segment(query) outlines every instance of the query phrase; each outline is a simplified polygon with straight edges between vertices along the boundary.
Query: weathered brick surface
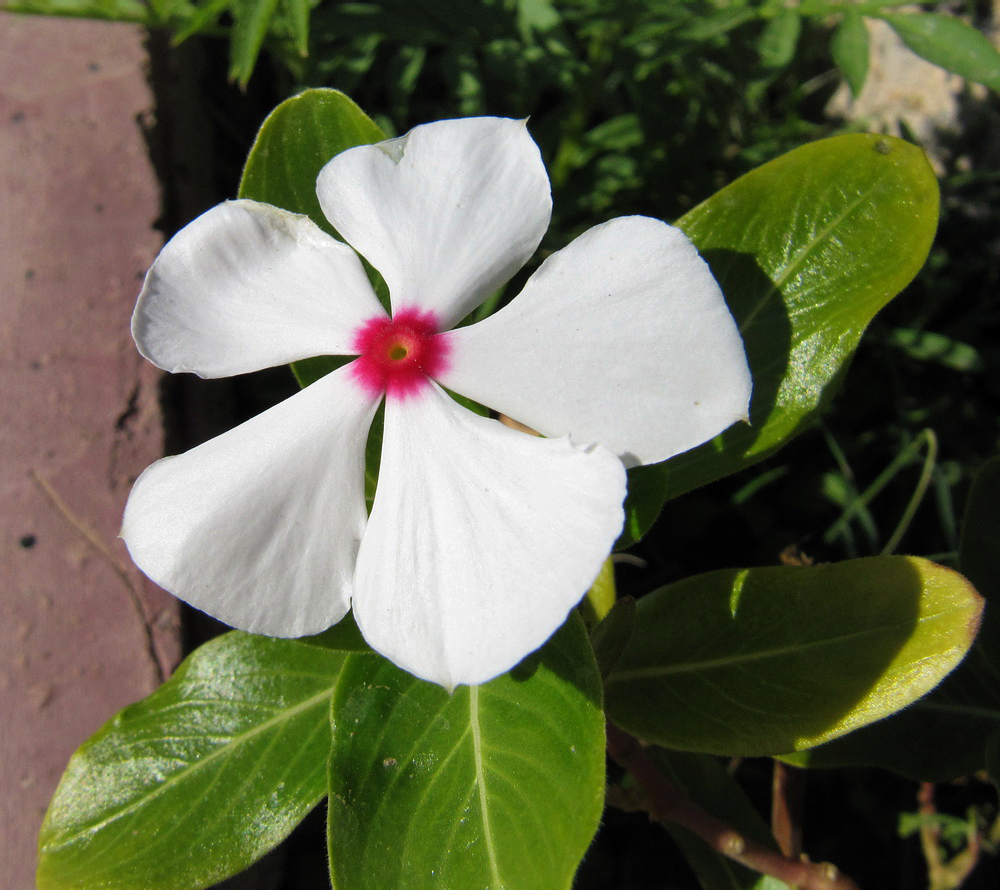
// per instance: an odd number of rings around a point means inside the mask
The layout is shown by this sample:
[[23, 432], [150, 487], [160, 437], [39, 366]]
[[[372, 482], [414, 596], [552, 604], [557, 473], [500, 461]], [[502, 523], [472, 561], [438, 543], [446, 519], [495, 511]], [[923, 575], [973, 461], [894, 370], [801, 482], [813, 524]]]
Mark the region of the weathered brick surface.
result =
[[142, 33], [131, 27], [88, 22], [21, 18], [0, 13], [0, 489], [0, 798], [0, 884], [9, 890], [34, 887], [35, 841], [45, 806], [72, 751], [118, 709], [151, 691], [179, 654], [176, 603], [141, 578], [117, 537], [124, 500], [136, 475], [162, 452], [157, 373], [137, 356], [127, 326], [141, 277], [162, 241], [154, 226], [161, 205], [156, 177], [148, 158], [141, 122], [150, 119], [153, 99], [146, 81]]

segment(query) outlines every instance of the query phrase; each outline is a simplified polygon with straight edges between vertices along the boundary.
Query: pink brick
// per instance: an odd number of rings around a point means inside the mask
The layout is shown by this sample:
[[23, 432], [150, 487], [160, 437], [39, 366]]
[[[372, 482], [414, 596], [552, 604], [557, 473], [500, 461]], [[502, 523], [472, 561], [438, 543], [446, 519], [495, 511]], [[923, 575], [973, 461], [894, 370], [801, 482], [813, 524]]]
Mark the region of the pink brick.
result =
[[68, 20], [22, 18], [0, 14], [0, 456], [0, 763], [0, 883], [9, 890], [33, 889], [36, 835], [47, 803], [71, 752], [119, 708], [151, 692], [180, 654], [177, 604], [136, 572], [117, 536], [123, 506], [134, 477], [162, 452], [162, 428], [157, 396], [158, 373], [137, 356], [127, 328], [141, 277], [163, 240], [153, 225], [160, 212], [160, 194], [139, 121], [152, 118], [153, 99], [146, 81], [142, 31], [126, 26]]

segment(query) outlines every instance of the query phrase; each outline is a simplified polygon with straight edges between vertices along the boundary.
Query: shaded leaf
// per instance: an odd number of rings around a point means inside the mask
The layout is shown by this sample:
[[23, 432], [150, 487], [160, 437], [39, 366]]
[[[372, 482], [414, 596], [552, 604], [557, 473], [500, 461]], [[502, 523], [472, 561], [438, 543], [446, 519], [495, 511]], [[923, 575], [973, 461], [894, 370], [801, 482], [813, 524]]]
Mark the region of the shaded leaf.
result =
[[972, 81], [984, 84], [996, 90], [1000, 90], [1000, 54], [984, 34], [957, 18], [937, 13], [920, 12], [909, 14], [879, 14], [899, 35], [906, 45], [914, 52], [932, 63]]
[[834, 32], [831, 42], [831, 53], [836, 64], [842, 73], [855, 98], [861, 93], [866, 79], [869, 65], [869, 35], [862, 16], [855, 8], [849, 8]]
[[762, 65], [767, 68], [777, 69], [785, 67], [792, 61], [801, 31], [802, 21], [797, 9], [786, 7], [779, 10], [766, 24], [758, 44], [758, 50]]
[[183, 662], [173, 677], [147, 698], [123, 710], [74, 754], [50, 805], [40, 834], [38, 890], [92, 890], [101, 886], [118, 890], [194, 890], [206, 887], [243, 869], [279, 843], [326, 793], [325, 766], [330, 745], [329, 704], [345, 655], [296, 642], [231, 632], [204, 645]]
[[556, 890], [570, 887], [576, 868], [597, 828], [604, 797], [604, 730], [599, 679], [581, 620], [574, 614], [548, 644], [508, 674], [479, 687], [461, 687], [450, 695], [439, 686], [420, 681], [381, 658], [351, 655], [334, 698], [332, 714], [334, 744], [330, 764], [329, 839], [333, 885], [344, 890], [504, 888], [508, 890]]
[[626, 596], [616, 602], [600, 623], [592, 631], [591, 640], [600, 674], [602, 678], [608, 676], [622, 654], [631, 636], [635, 618], [635, 598]]
[[914, 277], [926, 258], [937, 224], [939, 198], [936, 178], [922, 150], [901, 140], [871, 135], [847, 135], [819, 141], [794, 150], [735, 181], [677, 221], [711, 266], [744, 337], [754, 383], [750, 424], [736, 424], [710, 442], [665, 462], [630, 471], [626, 526], [619, 547], [639, 539], [664, 501], [764, 459], [811, 424], [836, 392], [861, 335], [873, 316]]
[[961, 660], [976, 633], [982, 602], [963, 576], [922, 559], [906, 557], [876, 557], [829, 565], [726, 570], [693, 577], [656, 591], [638, 602], [633, 635], [605, 684], [608, 717], [631, 734], [672, 748], [732, 755], [778, 754], [817, 745], [899, 710], [930, 690]]

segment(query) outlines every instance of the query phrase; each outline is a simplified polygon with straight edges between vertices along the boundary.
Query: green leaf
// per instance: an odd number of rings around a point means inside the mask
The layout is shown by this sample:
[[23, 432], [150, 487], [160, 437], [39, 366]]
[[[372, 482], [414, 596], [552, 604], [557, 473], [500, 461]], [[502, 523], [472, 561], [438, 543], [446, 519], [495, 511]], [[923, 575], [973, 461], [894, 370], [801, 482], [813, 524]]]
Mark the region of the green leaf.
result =
[[237, 0], [209, 0], [195, 9], [185, 23], [177, 28], [172, 39], [172, 44], [176, 46], [196, 34], [216, 25], [220, 16], [234, 4]]
[[993, 458], [982, 467], [973, 484], [963, 525], [959, 566], [987, 602], [980, 631], [967, 658], [937, 689], [904, 711], [874, 725], [797, 756], [792, 761], [804, 766], [825, 767], [862, 765], [879, 766], [920, 781], [946, 781], [981, 770], [986, 764], [985, 753], [990, 737], [1000, 733], [1000, 550], [1000, 458]]
[[285, 16], [296, 51], [303, 57], [308, 56], [309, 46], [309, 32], [311, 8], [311, 0], [281, 0], [282, 6], [285, 12]]
[[229, 78], [244, 88], [248, 85], [261, 48], [269, 30], [278, 5], [278, 0], [235, 0], [232, 9], [234, 24], [231, 33]]
[[821, 566], [725, 570], [694, 577], [658, 590], [638, 602], [633, 635], [605, 684], [608, 715], [618, 726], [641, 738], [677, 749], [732, 755], [780, 754], [816, 745], [895, 712], [926, 693], [961, 660], [976, 633], [982, 601], [962, 576], [920, 558], [878, 557]]
[[[754, 805], [723, 763], [711, 756], [651, 747], [650, 756], [665, 777], [689, 799], [745, 837], [778, 852], [778, 845]], [[755, 872], [716, 852], [702, 838], [675, 824], [664, 822], [664, 826], [678, 845], [697, 876], [702, 890], [788, 890], [788, 885], [781, 881]]]
[[623, 652], [631, 635], [634, 624], [636, 607], [634, 597], [626, 596], [616, 602], [591, 633], [591, 641], [600, 674], [603, 678], [608, 676]]
[[888, 332], [885, 336], [886, 343], [905, 352], [914, 359], [933, 362], [956, 371], [967, 373], [983, 372], [985, 366], [982, 356], [976, 348], [968, 344], [938, 333], [907, 328], [897, 328]]
[[855, 8], [848, 8], [832, 37], [831, 51], [834, 61], [842, 73], [855, 98], [861, 93], [866, 79], [869, 65], [869, 33], [861, 15]]
[[334, 697], [332, 715], [334, 742], [330, 763], [329, 840], [333, 886], [345, 890], [464, 890], [468, 888], [519, 890], [556, 890], [570, 887], [577, 867], [597, 827], [604, 798], [604, 728], [598, 675], [581, 620], [574, 614], [548, 644], [509, 673], [478, 687], [459, 687], [453, 694], [401, 671], [382, 658], [350, 656]]
[[862, 334], [872, 317], [915, 276], [926, 258], [937, 224], [939, 200], [937, 180], [922, 150], [901, 140], [865, 134], [834, 137], [801, 147], [740, 178], [685, 215], [677, 224], [690, 236], [716, 275], [743, 335], [754, 384], [749, 424], [736, 424], [710, 442], [666, 462], [630, 471], [626, 526], [619, 547], [638, 539], [665, 500], [762, 460], [812, 424], [836, 391]]
[[74, 754], [51, 803], [40, 834], [38, 890], [93, 890], [100, 887], [118, 890], [191, 890], [206, 887], [247, 867], [283, 839], [326, 793], [325, 769], [330, 743], [328, 716], [332, 691], [346, 656], [314, 646], [233, 632], [207, 643], [185, 660], [171, 679], [149, 697], [123, 710]]
[[351, 147], [378, 142], [386, 138], [380, 128], [351, 100], [340, 91], [329, 89], [309, 89], [281, 103], [270, 114], [260, 128], [245, 165], [239, 191], [239, 197], [271, 204], [292, 212], [308, 215], [315, 223], [329, 232], [333, 231], [321, 210], [315, 190], [317, 176], [324, 165], [334, 156]]
[[153, 25], [156, 19], [148, 5], [138, 0], [7, 0], [0, 7], [0, 12], [52, 16], [90, 18], [104, 20], [140, 23], [146, 25]]
[[762, 65], [766, 68], [779, 69], [788, 65], [793, 59], [801, 31], [801, 18], [796, 8], [784, 7], [767, 21], [758, 43], [758, 51]]
[[995, 90], [1000, 90], [1000, 54], [985, 35], [959, 19], [941, 14], [920, 12], [909, 14], [880, 14], [879, 17], [888, 22], [912, 51], [934, 64], [958, 74], [966, 79], [984, 84]]

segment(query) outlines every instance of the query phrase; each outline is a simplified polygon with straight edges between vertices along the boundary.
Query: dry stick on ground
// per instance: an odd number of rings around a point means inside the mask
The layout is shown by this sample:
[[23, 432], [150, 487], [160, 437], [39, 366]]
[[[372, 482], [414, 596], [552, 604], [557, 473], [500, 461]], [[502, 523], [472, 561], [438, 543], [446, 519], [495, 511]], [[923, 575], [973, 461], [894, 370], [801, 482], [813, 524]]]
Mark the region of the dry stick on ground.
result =
[[772, 876], [802, 890], [859, 890], [854, 882], [830, 863], [813, 863], [790, 859], [746, 837], [689, 800], [663, 776], [638, 740], [608, 722], [608, 754], [631, 774], [648, 795], [650, 816], [654, 819], [679, 825], [698, 836], [715, 851], [755, 871]]
[[165, 672], [157, 653], [153, 630], [144, 608], [140, 595], [127, 571], [114, 556], [98, 534], [71, 510], [49, 481], [35, 470], [30, 470], [30, 476], [36, 485], [66, 522], [76, 530], [99, 555], [124, 584], [132, 606], [139, 620], [156, 685], [163, 684], [165, 677]]

